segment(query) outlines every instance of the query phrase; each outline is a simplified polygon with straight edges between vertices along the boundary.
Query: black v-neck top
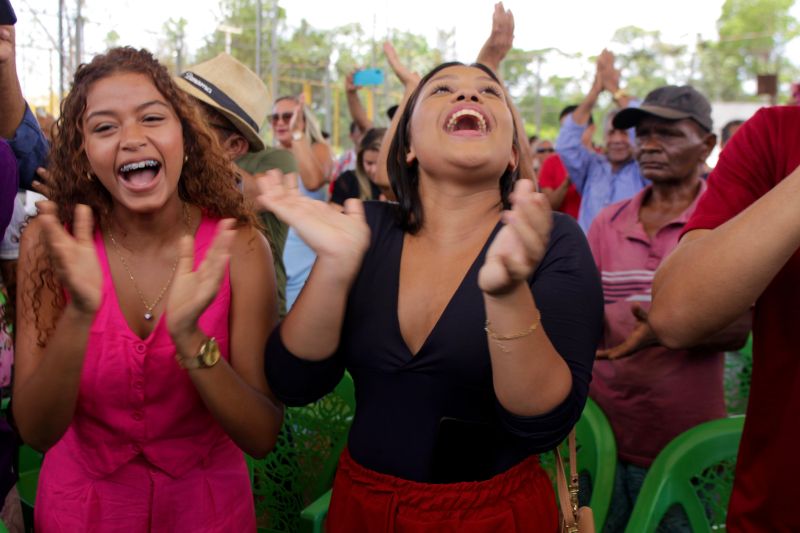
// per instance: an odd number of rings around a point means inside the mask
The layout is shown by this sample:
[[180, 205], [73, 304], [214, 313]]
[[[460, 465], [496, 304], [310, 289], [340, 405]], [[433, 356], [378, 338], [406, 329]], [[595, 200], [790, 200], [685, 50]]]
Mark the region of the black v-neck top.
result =
[[517, 416], [500, 406], [493, 389], [491, 360], [484, 326], [486, 317], [483, 296], [476, 280], [488, 247], [500, 228], [498, 224], [417, 354], [411, 354], [401, 334], [397, 312], [400, 263], [404, 234], [396, 222], [395, 205], [381, 202], [365, 202], [366, 219], [371, 229], [371, 242], [349, 296], [339, 347], [333, 357], [317, 363], [302, 360], [289, 353], [281, 339], [279, 325], [271, 336], [266, 350], [265, 371], [272, 391], [288, 406], [306, 405], [333, 390], [347, 368], [355, 381], [356, 413], [347, 444], [351, 455], [361, 465], [385, 474], [421, 482], [449, 482], [483, 480], [505, 471], [530, 455], [551, 449], [564, 439], [581, 414], [588, 392], [595, 350], [602, 331], [603, 301], [599, 277], [584, 234], [572, 218], [556, 212], [548, 250], [533, 276], [531, 286], [546, 334], [572, 371], [573, 387], [567, 399], [550, 413], [532, 417]]

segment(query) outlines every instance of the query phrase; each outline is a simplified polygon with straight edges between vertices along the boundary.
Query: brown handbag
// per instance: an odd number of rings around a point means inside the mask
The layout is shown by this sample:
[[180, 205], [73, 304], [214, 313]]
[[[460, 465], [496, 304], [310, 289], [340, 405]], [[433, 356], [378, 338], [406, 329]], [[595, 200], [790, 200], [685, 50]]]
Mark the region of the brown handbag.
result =
[[595, 533], [595, 525], [591, 508], [587, 506], [578, 508], [578, 501], [579, 483], [577, 469], [577, 461], [575, 429], [573, 429], [568, 437], [570, 479], [568, 484], [562, 458], [558, 448], [555, 449], [557, 489], [561, 515], [560, 533]]

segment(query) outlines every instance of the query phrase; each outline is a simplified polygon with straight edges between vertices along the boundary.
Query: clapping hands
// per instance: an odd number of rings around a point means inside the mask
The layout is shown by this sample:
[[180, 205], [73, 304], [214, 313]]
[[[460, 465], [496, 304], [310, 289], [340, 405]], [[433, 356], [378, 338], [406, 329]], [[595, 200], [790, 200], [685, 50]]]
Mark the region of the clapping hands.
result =
[[198, 319], [216, 296], [224, 276], [230, 257], [230, 251], [236, 232], [233, 219], [225, 219], [218, 222], [216, 235], [203, 260], [195, 271], [194, 268], [194, 238], [190, 235], [183, 236], [180, 242], [179, 257], [174, 276], [165, 307], [165, 317], [168, 330], [176, 344], [180, 344], [182, 339], [188, 338], [196, 331]]
[[535, 191], [534, 184], [529, 180], [521, 179], [516, 182], [511, 198], [512, 209], [503, 213], [504, 226], [499, 232], [487, 251], [485, 262], [479, 273], [478, 282], [481, 289], [488, 295], [499, 296], [508, 293], [520, 283], [526, 282], [538, 266], [546, 252], [552, 226], [552, 214], [547, 197]]
[[345, 202], [343, 211], [333, 205], [306, 197], [298, 190], [296, 175], [285, 175], [278, 170], [272, 170], [256, 178], [260, 193], [256, 200], [263, 208], [272, 212], [281, 220], [295, 229], [299, 235], [318, 256], [318, 260], [327, 261], [341, 275], [342, 279], [349, 282], [354, 278], [360, 268], [364, 253], [369, 245], [370, 231], [366, 223], [362, 201], [355, 199], [349, 199]]
[[498, 2], [495, 6], [493, 15], [492, 28], [490, 35], [484, 44], [478, 56], [477, 61], [484, 64], [497, 73], [500, 65], [500, 64], [512, 47], [514, 38], [514, 20], [513, 13], [509, 10], [504, 9], [502, 2]]
[[57, 208], [55, 203], [47, 201], [37, 203], [45, 240], [45, 244], [57, 278], [69, 293], [71, 305], [77, 310], [88, 315], [93, 315], [100, 306], [102, 295], [102, 274], [93, 241], [94, 222], [91, 208], [82, 204], [76, 205], [73, 226], [74, 237], [68, 233], [57, 217]]

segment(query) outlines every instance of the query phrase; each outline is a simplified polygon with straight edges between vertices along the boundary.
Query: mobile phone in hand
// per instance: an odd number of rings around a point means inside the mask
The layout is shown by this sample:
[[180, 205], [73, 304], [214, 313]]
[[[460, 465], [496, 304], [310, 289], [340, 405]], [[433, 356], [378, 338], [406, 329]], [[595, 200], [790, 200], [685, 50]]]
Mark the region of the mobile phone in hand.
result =
[[0, 0], [0, 25], [14, 25], [17, 20], [15, 13], [11, 5], [10, 0]]
[[366, 69], [357, 71], [353, 77], [353, 83], [357, 86], [376, 86], [384, 84], [384, 72], [380, 69], [374, 68], [372, 69]]

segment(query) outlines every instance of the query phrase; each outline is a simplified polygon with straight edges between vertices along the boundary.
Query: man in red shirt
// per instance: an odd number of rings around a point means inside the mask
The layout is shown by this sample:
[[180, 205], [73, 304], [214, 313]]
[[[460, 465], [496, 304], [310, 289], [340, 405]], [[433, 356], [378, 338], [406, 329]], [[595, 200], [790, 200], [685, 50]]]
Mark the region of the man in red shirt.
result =
[[[547, 197], [552, 209], [565, 213], [577, 220], [581, 201], [581, 197], [574, 184], [570, 181], [567, 170], [558, 154], [553, 154], [545, 159], [540, 168], [537, 178], [542, 193]], [[593, 151], [592, 140], [595, 131], [595, 127], [592, 116], [589, 115], [587, 128], [583, 131], [582, 144]], [[571, 105], [566, 107], [560, 112], [559, 119], [562, 124], [565, 118], [577, 109], [578, 105]]]
[[728, 510], [728, 530], [737, 532], [800, 531], [800, 517], [795, 508], [798, 494], [791, 481], [800, 473], [800, 454], [796, 453], [800, 435], [798, 419], [800, 412], [800, 329], [798, 322], [800, 299], [800, 173], [800, 107], [775, 107], [762, 109], [739, 129], [726, 147], [708, 181], [708, 189], [698, 205], [675, 252], [661, 265], [654, 282], [650, 324], [665, 345], [676, 348], [691, 345], [725, 327], [755, 304], [753, 319], [754, 362], [748, 411], [738, 457], [735, 483]]

